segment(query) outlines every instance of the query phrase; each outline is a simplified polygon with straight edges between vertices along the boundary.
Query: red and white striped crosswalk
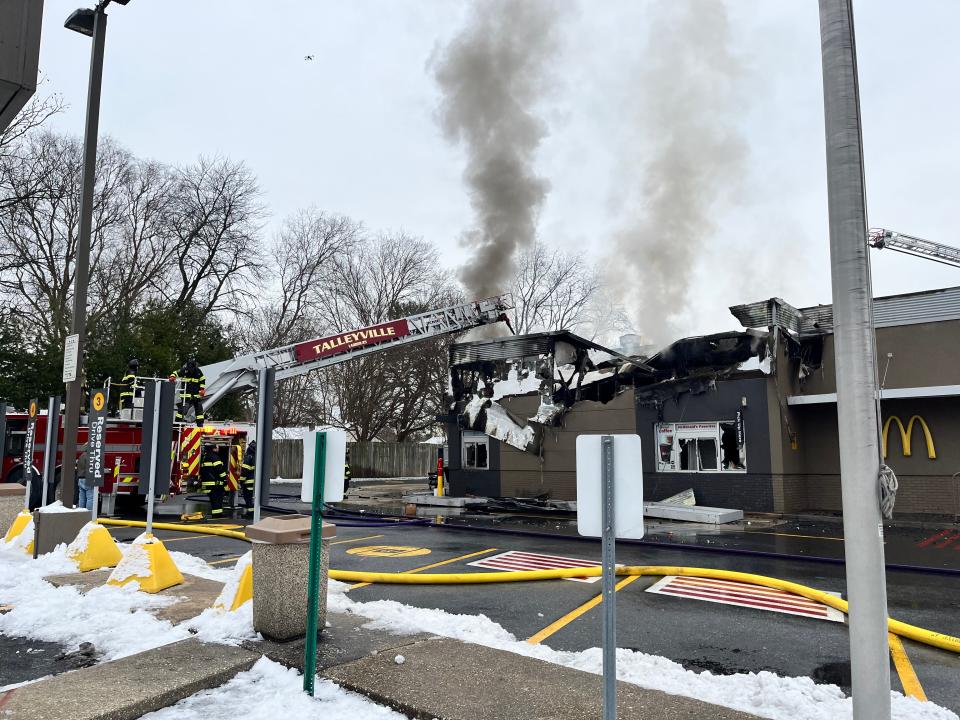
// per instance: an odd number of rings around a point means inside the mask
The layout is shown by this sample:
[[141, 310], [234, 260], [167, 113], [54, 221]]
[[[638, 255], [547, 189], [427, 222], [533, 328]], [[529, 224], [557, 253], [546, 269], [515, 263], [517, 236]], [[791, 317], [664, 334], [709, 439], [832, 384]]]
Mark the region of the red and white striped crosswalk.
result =
[[803, 597], [775, 589], [731, 581], [681, 576], [666, 576], [646, 589], [647, 592], [765, 610], [844, 623], [844, 613]]
[[[509, 551], [478, 560], [468, 564], [474, 566], [503, 571], [519, 571], [594, 566], [599, 564], [595, 561], [543, 554], [517, 551]], [[566, 578], [578, 582], [592, 583], [598, 581], [600, 577], [590, 578]]]

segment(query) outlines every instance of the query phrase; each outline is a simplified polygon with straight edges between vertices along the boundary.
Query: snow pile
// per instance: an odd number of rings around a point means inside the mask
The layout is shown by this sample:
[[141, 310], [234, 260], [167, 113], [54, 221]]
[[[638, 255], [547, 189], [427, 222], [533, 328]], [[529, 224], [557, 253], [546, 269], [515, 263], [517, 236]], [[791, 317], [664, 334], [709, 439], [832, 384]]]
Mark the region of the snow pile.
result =
[[310, 697], [302, 691], [302, 676], [294, 671], [262, 657], [249, 671], [241, 673], [219, 688], [200, 692], [170, 707], [143, 716], [141, 720], [234, 720], [241, 715], [246, 720], [275, 720], [281, 713], [284, 720], [312, 720], [323, 717], [357, 720], [404, 720], [404, 716], [354, 693], [345, 690], [330, 681], [320, 678], [315, 679], [315, 697]]
[[106, 585], [95, 588], [84, 594], [71, 586], [55, 587], [42, 579], [46, 576], [76, 573], [76, 564], [66, 556], [66, 545], [60, 545], [54, 551], [34, 560], [20, 553], [0, 550], [0, 597], [14, 609], [0, 616], [0, 633], [62, 644], [70, 651], [77, 649], [82, 642], [92, 642], [102, 660], [113, 660], [192, 636], [186, 629], [172, 626], [169, 622], [159, 620], [146, 611], [173, 603], [173, 598], [139, 593], [134, 585], [119, 587]]
[[34, 536], [34, 521], [32, 515], [27, 524], [19, 534], [7, 541], [4, 539], [0, 539], [0, 548], [6, 548], [12, 550], [18, 550], [22, 552], [26, 551], [27, 547], [33, 542]]
[[132, 577], [149, 577], [151, 573], [149, 556], [144, 546], [154, 543], [154, 537], [145, 532], [138, 536], [123, 552], [123, 558], [110, 575], [110, 579], [117, 582], [122, 582]]
[[209, 608], [205, 610], [198, 616], [185, 622], [182, 626], [193, 632], [198, 639], [202, 641], [233, 645], [238, 645], [243, 641], [260, 639], [260, 635], [253, 630], [253, 602], [246, 602], [234, 611], [228, 612], [223, 609]]
[[199, 557], [182, 552], [172, 551], [168, 552], [179, 570], [185, 575], [191, 575], [223, 583], [229, 582], [233, 576], [233, 569], [229, 567], [225, 568], [213, 567]]
[[43, 507], [38, 508], [38, 512], [46, 514], [47, 513], [57, 513], [80, 512], [80, 511], [87, 512], [84, 508], [68, 508], [63, 505], [62, 501], [58, 500]]
[[[769, 672], [747, 673], [725, 676], [687, 670], [667, 658], [624, 649], [617, 649], [618, 679], [643, 687], [694, 698], [776, 720], [837, 720], [851, 717], [852, 701], [836, 686], [815, 683], [807, 677], [784, 678]], [[595, 674], [602, 674], [602, 654], [599, 647], [577, 652], [557, 651], [545, 645], [532, 645], [518, 640], [501, 626], [483, 615], [456, 615], [437, 609], [417, 608], [386, 600], [361, 603], [353, 601], [345, 595], [346, 585], [331, 581], [328, 603], [330, 611], [352, 613], [372, 620], [364, 626], [401, 634], [430, 633], [508, 651]], [[959, 720], [955, 713], [929, 702], [923, 703], [892, 691], [892, 720]]]

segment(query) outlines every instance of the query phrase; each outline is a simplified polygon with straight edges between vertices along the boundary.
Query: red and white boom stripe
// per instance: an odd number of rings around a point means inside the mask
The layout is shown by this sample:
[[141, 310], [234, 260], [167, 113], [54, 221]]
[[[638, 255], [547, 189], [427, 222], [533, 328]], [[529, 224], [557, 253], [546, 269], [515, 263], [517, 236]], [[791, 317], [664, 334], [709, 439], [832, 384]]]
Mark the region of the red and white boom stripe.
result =
[[[503, 571], [519, 571], [549, 569], [557, 569], [594, 566], [600, 564], [594, 561], [566, 557], [516, 551], [509, 551], [468, 563], [468, 565]], [[591, 583], [598, 581], [600, 577], [590, 578], [567, 578], [574, 581]]]
[[844, 623], [844, 613], [806, 598], [779, 590], [732, 581], [680, 576], [666, 576], [645, 590], [648, 592], [771, 611]]

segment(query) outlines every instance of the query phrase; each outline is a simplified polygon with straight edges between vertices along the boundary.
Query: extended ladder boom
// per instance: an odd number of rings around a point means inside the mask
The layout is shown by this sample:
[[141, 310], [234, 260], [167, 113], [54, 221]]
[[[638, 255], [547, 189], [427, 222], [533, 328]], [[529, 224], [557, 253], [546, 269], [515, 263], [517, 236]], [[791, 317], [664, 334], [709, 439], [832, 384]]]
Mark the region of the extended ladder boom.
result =
[[911, 236], [885, 229], [870, 229], [868, 241], [870, 246], [879, 249], [892, 249], [907, 254], [928, 259], [955, 267], [960, 267], [960, 249]]
[[449, 333], [459, 332], [506, 319], [505, 311], [512, 308], [512, 297], [507, 294], [487, 299], [440, 309], [359, 329], [241, 356], [202, 367], [207, 383], [204, 408], [209, 408], [228, 392], [256, 388], [259, 369], [275, 368], [277, 381], [392, 347], [408, 344]]

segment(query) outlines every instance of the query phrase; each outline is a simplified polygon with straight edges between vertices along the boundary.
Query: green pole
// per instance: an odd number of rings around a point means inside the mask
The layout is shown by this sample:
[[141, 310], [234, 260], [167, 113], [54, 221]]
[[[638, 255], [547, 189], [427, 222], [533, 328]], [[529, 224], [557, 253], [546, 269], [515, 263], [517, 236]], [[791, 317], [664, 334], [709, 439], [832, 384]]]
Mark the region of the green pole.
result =
[[326, 452], [326, 434], [320, 431], [316, 437], [313, 488], [308, 586], [308, 602], [305, 646], [303, 690], [313, 696], [314, 694], [317, 637], [318, 631], [318, 606], [322, 524]]

